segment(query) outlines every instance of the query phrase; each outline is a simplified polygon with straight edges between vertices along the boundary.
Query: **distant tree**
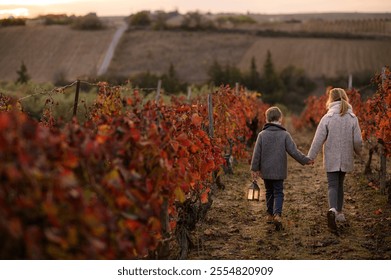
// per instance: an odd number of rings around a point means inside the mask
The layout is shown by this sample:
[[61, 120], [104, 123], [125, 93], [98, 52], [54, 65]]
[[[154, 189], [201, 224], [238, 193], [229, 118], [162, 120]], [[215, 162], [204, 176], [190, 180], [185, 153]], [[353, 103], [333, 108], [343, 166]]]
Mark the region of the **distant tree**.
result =
[[17, 70], [18, 77], [16, 83], [25, 84], [30, 80], [30, 76], [28, 75], [27, 68], [23, 60], [19, 69], [20, 70]]
[[182, 23], [182, 28], [190, 30], [196, 30], [201, 28], [202, 21], [202, 17], [200, 13], [196, 12], [188, 12], [184, 17]]
[[17, 26], [23, 25], [22, 26], [26, 25], [26, 19], [22, 18], [6, 18], [4, 19], [0, 19], [0, 27]]
[[67, 78], [67, 73], [65, 69], [61, 68], [60, 68], [55, 71], [53, 77], [55, 87], [56, 86], [64, 86], [70, 83], [69, 79], [68, 81]]
[[[373, 72], [368, 70], [362, 70], [364, 71], [359, 71], [351, 73], [352, 75], [353, 87], [360, 90], [361, 98], [366, 99], [371, 96], [376, 92], [377, 88], [377, 84], [372, 82]], [[344, 88], [348, 88], [348, 80], [349, 74], [341, 75], [334, 77], [329, 77], [324, 79], [324, 87], [330, 86]]]
[[272, 56], [270, 51], [268, 49], [266, 60], [263, 69], [263, 74], [261, 86], [261, 91], [264, 95], [264, 101], [271, 103], [276, 103], [281, 102], [282, 96], [283, 85], [281, 80], [277, 72], [275, 71], [273, 62], [272, 61]]
[[208, 70], [209, 82], [213, 83], [216, 85], [220, 85], [224, 83], [224, 72], [221, 66], [217, 60], [214, 60], [213, 64], [210, 66]]
[[176, 73], [174, 65], [171, 63], [170, 64], [168, 73], [168, 77], [175, 79], [176, 79]]
[[225, 69], [225, 83], [230, 85], [233, 86], [237, 83], [242, 83], [242, 75], [240, 69], [239, 69], [235, 66], [230, 64], [226, 64]]
[[201, 30], [206, 30], [213, 29], [214, 25], [212, 21], [204, 17], [198, 12], [188, 12], [184, 17], [181, 26], [183, 29], [188, 30], [194, 31]]
[[235, 27], [242, 24], [255, 24], [256, 22], [254, 19], [247, 15], [240, 15], [236, 16], [222, 16], [218, 17], [216, 21], [220, 27], [225, 24], [229, 22], [230, 23]]
[[236, 82], [242, 83], [243, 80], [241, 71], [235, 66], [232, 65], [228, 63], [223, 67], [215, 60], [208, 70], [209, 80], [211, 82], [215, 84], [216, 86], [225, 85], [230, 84], [228, 85], [234, 86]]
[[162, 86], [166, 91], [168, 93], [178, 93], [182, 91], [182, 92], [186, 90], [187, 84], [183, 83], [181, 83], [178, 77], [174, 66], [171, 62], [167, 74], [163, 74], [161, 77], [162, 82]]
[[244, 84], [248, 89], [258, 91], [260, 90], [260, 85], [261, 80], [260, 75], [257, 69], [256, 62], [254, 57], [253, 56], [251, 60], [250, 71], [246, 74], [244, 76]]
[[288, 66], [282, 70], [280, 74], [280, 77], [283, 84], [283, 94], [281, 102], [289, 107], [290, 110], [299, 113], [304, 107], [304, 101], [308, 96], [316, 87], [315, 83], [309, 78], [306, 75], [304, 70], [297, 68], [293, 66]]
[[104, 28], [102, 21], [99, 18], [96, 13], [90, 13], [84, 16], [78, 17], [74, 20], [73, 24], [73, 28], [83, 30], [99, 30]]
[[65, 14], [46, 14], [48, 15], [43, 15], [38, 17], [38, 19], [42, 20], [44, 25], [68, 25], [72, 23], [76, 18], [77, 17], [73, 16], [70, 17]]
[[145, 27], [150, 26], [151, 22], [150, 16], [150, 12], [148, 11], [141, 11], [135, 14], [130, 17], [130, 23], [132, 26], [141, 27]]
[[150, 73], [150, 71], [148, 71], [139, 74], [131, 78], [131, 82], [136, 86], [140, 87], [141, 88], [156, 88], [159, 78], [157, 75]]
[[168, 14], [162, 11], [158, 11], [156, 14], [155, 20], [153, 26], [154, 29], [157, 30], [164, 30], [168, 28], [167, 25]]

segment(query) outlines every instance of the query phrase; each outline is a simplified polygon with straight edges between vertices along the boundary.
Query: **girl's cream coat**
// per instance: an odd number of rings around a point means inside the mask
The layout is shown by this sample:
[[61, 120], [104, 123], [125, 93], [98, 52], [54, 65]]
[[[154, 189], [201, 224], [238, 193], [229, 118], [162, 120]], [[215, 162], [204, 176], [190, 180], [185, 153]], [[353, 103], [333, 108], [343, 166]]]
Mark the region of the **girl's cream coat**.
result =
[[357, 118], [352, 111], [351, 106], [345, 115], [341, 116], [340, 113], [340, 105], [341, 101], [334, 102], [330, 103], [328, 112], [322, 118], [318, 126], [310, 149], [308, 154], [308, 158], [315, 159], [323, 145], [323, 160], [324, 166], [327, 172], [337, 172], [335, 171], [349, 172], [353, 171], [353, 160], [354, 152], [360, 154], [362, 146], [362, 141], [361, 132]]

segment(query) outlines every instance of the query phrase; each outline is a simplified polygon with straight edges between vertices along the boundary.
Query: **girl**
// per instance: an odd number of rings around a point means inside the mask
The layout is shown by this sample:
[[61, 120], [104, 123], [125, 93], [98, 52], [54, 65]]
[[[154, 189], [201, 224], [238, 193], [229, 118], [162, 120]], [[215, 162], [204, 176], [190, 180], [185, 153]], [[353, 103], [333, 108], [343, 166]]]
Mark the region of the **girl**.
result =
[[342, 212], [344, 193], [344, 180], [346, 172], [351, 172], [353, 169], [353, 161], [354, 151], [357, 155], [361, 155], [362, 143], [361, 132], [357, 118], [353, 112], [346, 93], [342, 88], [334, 88], [329, 91], [329, 97], [326, 106], [328, 111], [321, 120], [318, 126], [310, 149], [308, 155], [310, 159], [314, 160], [322, 147], [323, 145], [323, 162], [327, 173], [328, 185], [328, 194], [329, 210], [327, 214], [328, 226], [333, 232], [337, 229], [336, 221], [345, 222], [346, 220]]

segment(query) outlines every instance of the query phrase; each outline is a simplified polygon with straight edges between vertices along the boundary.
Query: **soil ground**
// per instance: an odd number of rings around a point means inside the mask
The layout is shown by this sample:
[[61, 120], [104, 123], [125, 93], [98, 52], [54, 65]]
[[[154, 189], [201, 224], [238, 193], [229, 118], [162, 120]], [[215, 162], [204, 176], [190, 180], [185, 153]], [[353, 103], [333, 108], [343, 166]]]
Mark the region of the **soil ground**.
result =
[[[369, 184], [367, 179], [361, 174], [365, 167], [359, 159], [355, 160], [355, 172], [347, 174], [345, 181], [345, 195], [344, 212], [348, 222], [348, 226], [339, 226], [337, 234], [330, 232], [327, 226], [327, 212], [328, 208], [326, 175], [322, 163], [322, 155], [319, 154], [313, 166], [302, 166], [289, 156], [288, 167], [288, 177], [284, 185], [285, 198], [283, 212], [283, 220], [284, 230], [276, 231], [274, 225], [266, 223], [266, 217], [265, 194], [262, 180], [258, 180], [261, 190], [261, 200], [257, 202], [249, 202], [246, 198], [246, 191], [251, 183], [250, 179], [249, 164], [242, 162], [235, 167], [234, 175], [223, 175], [223, 181], [226, 186], [224, 190], [217, 191], [212, 207], [209, 211], [206, 218], [191, 235], [195, 246], [188, 255], [188, 259], [228, 259], [315, 260], [343, 259], [356, 260], [383, 259], [391, 259], [391, 206], [387, 203], [387, 199], [375, 185]], [[303, 153], [307, 153], [313, 136], [313, 132], [306, 132], [296, 133], [291, 131], [292, 136]]]

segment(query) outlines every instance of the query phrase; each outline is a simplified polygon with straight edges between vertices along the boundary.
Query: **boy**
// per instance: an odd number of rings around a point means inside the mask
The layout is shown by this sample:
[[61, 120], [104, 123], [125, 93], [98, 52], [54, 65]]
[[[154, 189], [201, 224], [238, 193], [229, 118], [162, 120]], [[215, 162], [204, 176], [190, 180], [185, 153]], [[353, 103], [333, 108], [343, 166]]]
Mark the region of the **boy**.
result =
[[267, 122], [259, 134], [254, 149], [251, 164], [252, 177], [255, 181], [259, 175], [264, 181], [266, 190], [267, 218], [268, 223], [274, 223], [277, 231], [282, 229], [281, 217], [284, 197], [283, 188], [283, 182], [287, 177], [287, 153], [302, 165], [307, 164], [313, 164], [312, 160], [299, 151], [289, 132], [281, 125], [282, 119], [282, 111], [277, 107], [271, 107], [265, 113]]

